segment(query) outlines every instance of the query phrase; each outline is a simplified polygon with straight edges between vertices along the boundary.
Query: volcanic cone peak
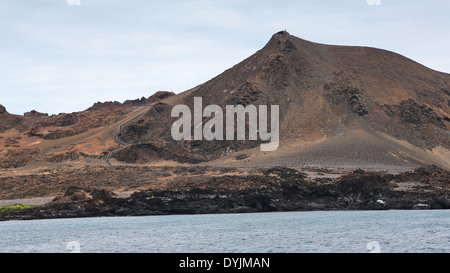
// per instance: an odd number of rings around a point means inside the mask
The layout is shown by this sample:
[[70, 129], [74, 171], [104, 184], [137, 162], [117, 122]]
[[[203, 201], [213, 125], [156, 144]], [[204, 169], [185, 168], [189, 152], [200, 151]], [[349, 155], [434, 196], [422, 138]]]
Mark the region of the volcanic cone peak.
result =
[[280, 31], [272, 35], [271, 40], [270, 38], [269, 43], [280, 43], [285, 41], [289, 39], [291, 36], [285, 29], [284, 31]]
[[285, 53], [287, 53], [299, 49], [298, 45], [300, 45], [299, 42], [306, 42], [306, 41], [296, 37], [292, 36], [287, 32], [286, 31], [282, 31], [273, 35], [271, 39], [269, 41], [267, 45], [270, 47], [274, 47], [278, 50], [280, 54]]
[[[449, 89], [450, 75], [432, 70], [396, 53], [374, 48], [355, 46], [339, 46], [316, 43], [293, 36], [286, 31], [281, 31], [274, 34], [265, 46], [244, 60], [210, 80], [173, 98], [177, 103], [187, 105], [192, 109], [195, 97], [201, 97], [204, 105], [272, 105], [278, 105], [280, 110], [280, 150], [270, 155], [272, 159], [261, 156], [261, 164], [272, 163], [275, 155], [290, 159], [288, 164], [303, 166], [307, 160], [326, 165], [331, 157], [337, 158], [331, 165], [361, 166], [360, 162], [365, 162], [369, 165], [376, 164], [368, 161], [375, 157], [366, 153], [370, 147], [381, 166], [393, 164], [415, 166], [435, 160], [415, 148], [430, 150], [438, 146], [448, 150], [450, 143], [448, 132], [450, 107], [446, 102], [450, 100], [449, 94], [443, 91]], [[117, 153], [117, 159], [144, 163], [154, 157], [183, 162], [192, 162], [218, 160], [225, 155], [255, 147], [259, 143], [250, 141], [233, 142], [215, 141], [188, 141], [174, 142], [170, 135], [170, 127], [176, 119], [170, 116], [170, 107], [159, 112], [149, 111], [138, 120], [128, 123], [123, 129], [123, 139], [128, 143], [137, 143]], [[308, 143], [315, 146], [292, 149], [288, 145]], [[348, 151], [368, 156], [354, 162], [355, 155]], [[416, 146], [410, 149], [402, 146], [401, 140]], [[361, 150], [354, 152], [354, 143], [360, 144]], [[317, 152], [325, 149], [325, 153], [319, 156]]]

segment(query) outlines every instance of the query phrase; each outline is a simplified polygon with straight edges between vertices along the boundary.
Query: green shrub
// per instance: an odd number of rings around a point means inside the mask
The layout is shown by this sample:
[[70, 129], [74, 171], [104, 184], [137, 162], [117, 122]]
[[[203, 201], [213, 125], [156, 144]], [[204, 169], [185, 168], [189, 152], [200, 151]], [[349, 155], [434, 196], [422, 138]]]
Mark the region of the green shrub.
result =
[[32, 205], [16, 204], [12, 205], [0, 206], [0, 212], [8, 212], [21, 210], [33, 207]]

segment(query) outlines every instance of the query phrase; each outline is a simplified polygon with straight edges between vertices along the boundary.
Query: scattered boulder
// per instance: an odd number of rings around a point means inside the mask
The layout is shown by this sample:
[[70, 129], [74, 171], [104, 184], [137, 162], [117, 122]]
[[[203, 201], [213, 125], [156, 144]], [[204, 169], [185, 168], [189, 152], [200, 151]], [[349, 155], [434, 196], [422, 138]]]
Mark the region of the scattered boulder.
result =
[[87, 188], [81, 188], [77, 186], [71, 186], [66, 190], [65, 194], [61, 197], [56, 197], [51, 203], [60, 203], [83, 202], [96, 202], [100, 204], [111, 204], [112, 199], [114, 194], [103, 189]]

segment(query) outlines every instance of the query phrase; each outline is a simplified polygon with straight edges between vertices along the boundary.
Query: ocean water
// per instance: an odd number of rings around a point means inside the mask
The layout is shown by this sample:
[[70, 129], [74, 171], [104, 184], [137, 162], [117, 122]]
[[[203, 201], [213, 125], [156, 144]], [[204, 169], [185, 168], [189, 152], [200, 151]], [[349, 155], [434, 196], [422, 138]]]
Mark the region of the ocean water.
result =
[[370, 252], [393, 253], [436, 253], [450, 252], [450, 210], [395, 211], [330, 211], [308, 212], [287, 212], [235, 214], [183, 215], [128, 217], [87, 218], [0, 222], [0, 252], [51, 253], [67, 253], [71, 252], [92, 253], [154, 253], [177, 253], [181, 252], [210, 253], [218, 252], [235, 253], [336, 253], [366, 253]]

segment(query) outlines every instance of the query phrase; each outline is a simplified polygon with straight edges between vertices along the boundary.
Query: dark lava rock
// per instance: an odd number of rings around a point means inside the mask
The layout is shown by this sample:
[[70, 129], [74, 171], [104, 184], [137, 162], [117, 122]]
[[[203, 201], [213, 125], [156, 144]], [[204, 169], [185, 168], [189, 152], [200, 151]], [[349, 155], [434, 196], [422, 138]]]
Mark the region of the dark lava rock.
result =
[[394, 115], [400, 117], [401, 120], [407, 123], [417, 126], [424, 124], [432, 124], [443, 129], [447, 129], [442, 119], [430, 108], [425, 105], [420, 105], [411, 99], [401, 101], [398, 105], [384, 105], [383, 108], [389, 115], [394, 116]]
[[2, 114], [9, 113], [5, 110], [7, 109], [2, 105], [0, 103], [0, 115]]
[[[225, 213], [320, 210], [375, 210], [398, 209], [450, 209], [450, 187], [449, 183], [450, 172], [431, 166], [396, 175], [358, 170], [331, 181], [321, 182], [324, 180], [310, 181], [305, 174], [294, 169], [277, 167], [268, 169], [260, 175], [209, 177], [196, 178], [203, 181], [190, 181], [172, 188], [136, 192], [128, 198], [117, 198], [111, 192], [101, 189], [70, 187], [62, 197], [56, 198], [49, 204], [13, 212], [0, 212], [0, 220], [57, 218], [71, 217], [121, 216], [215, 213]], [[427, 190], [418, 187], [405, 190], [400, 186], [410, 183], [425, 185]]]

